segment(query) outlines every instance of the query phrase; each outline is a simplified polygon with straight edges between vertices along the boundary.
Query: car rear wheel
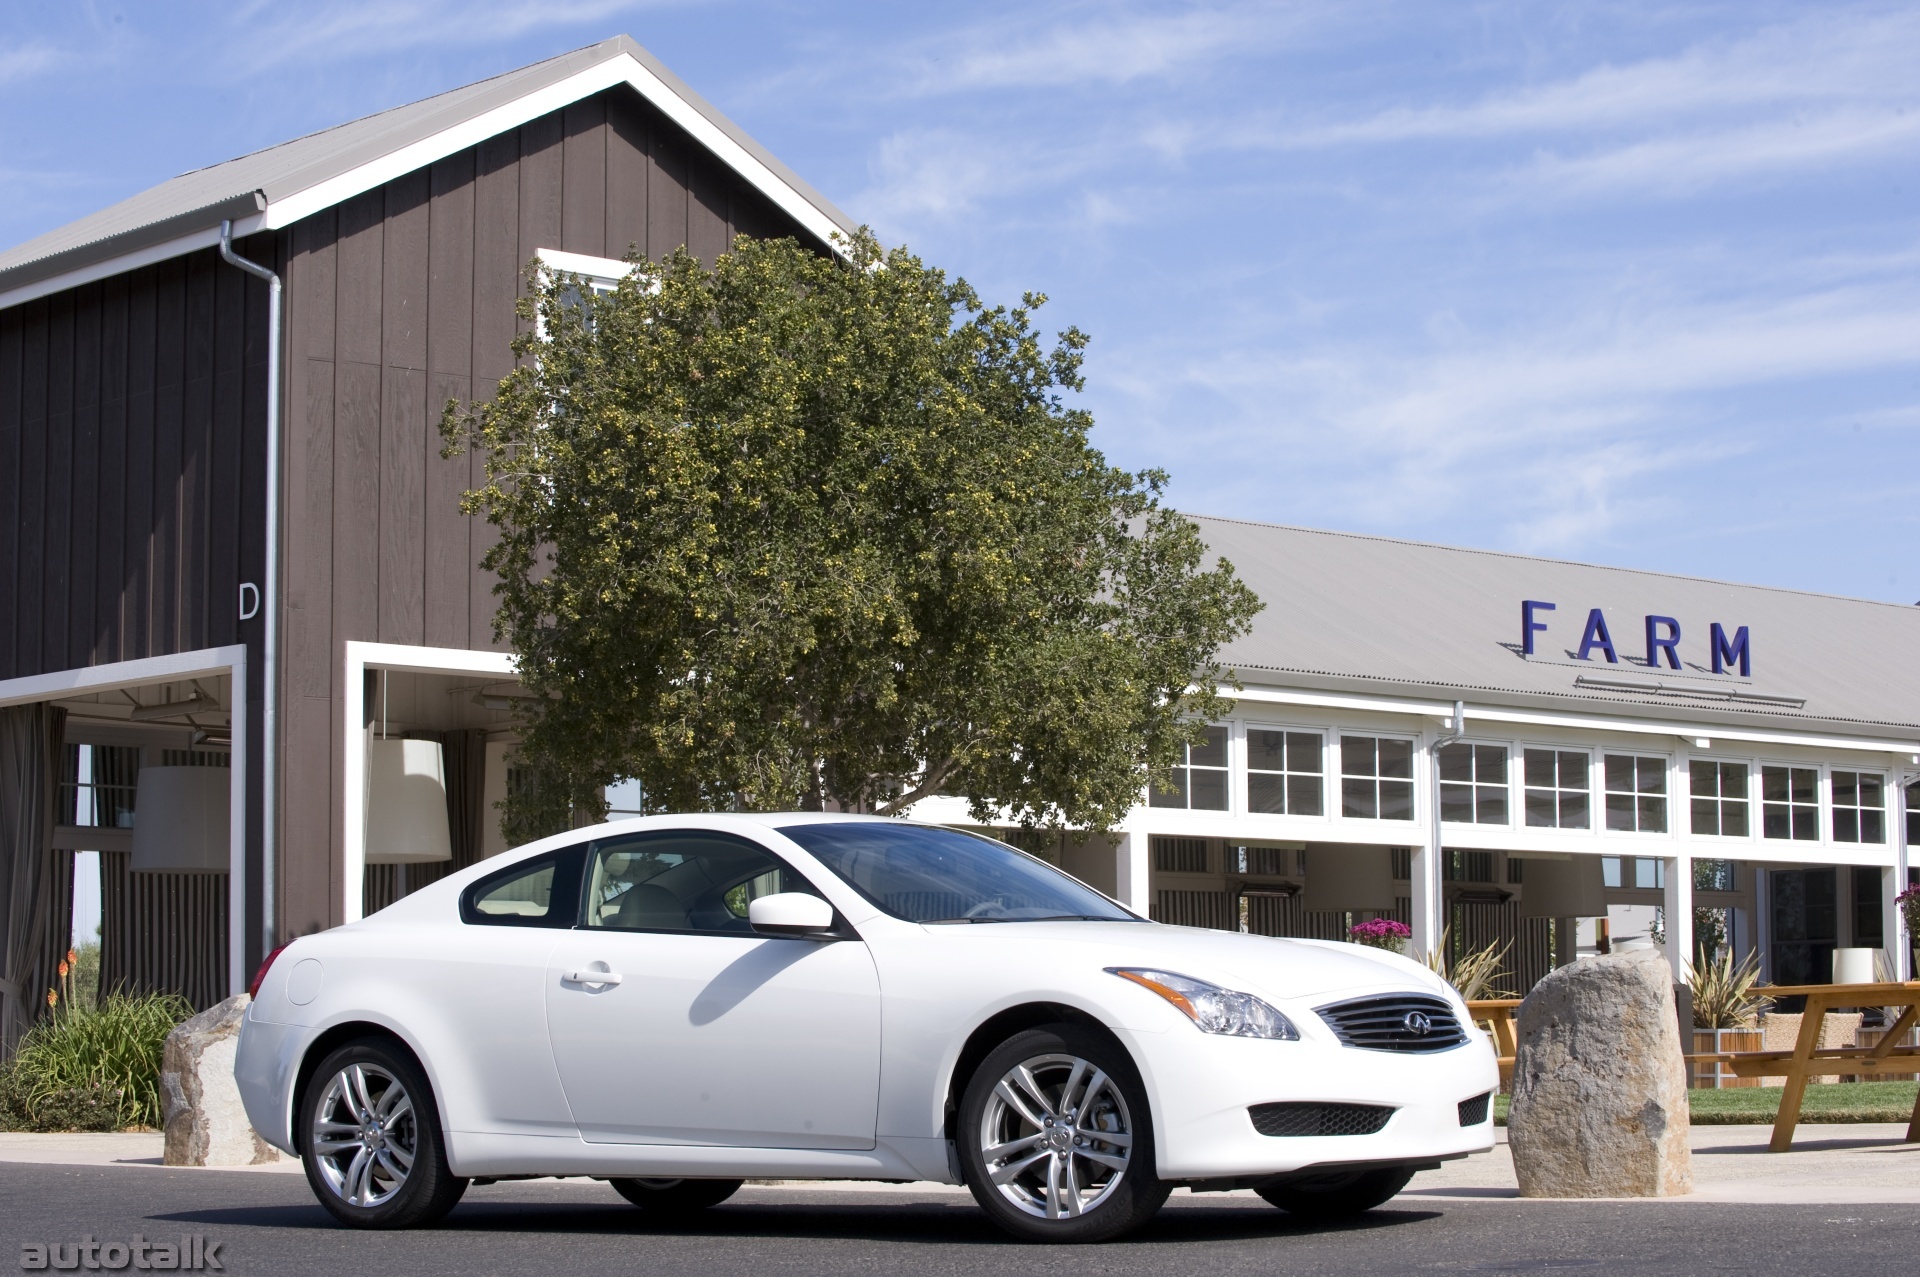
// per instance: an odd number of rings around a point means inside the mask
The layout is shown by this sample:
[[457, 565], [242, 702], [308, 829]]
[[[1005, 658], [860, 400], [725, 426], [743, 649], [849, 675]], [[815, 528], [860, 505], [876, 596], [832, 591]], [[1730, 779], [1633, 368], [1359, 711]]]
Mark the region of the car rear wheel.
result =
[[608, 1182], [635, 1207], [661, 1215], [691, 1214], [717, 1205], [729, 1198], [742, 1186], [743, 1181], [735, 1179], [675, 1179], [615, 1178]]
[[302, 1109], [302, 1160], [308, 1181], [317, 1199], [336, 1219], [353, 1228], [396, 1229], [427, 1225], [445, 1216], [461, 1198], [469, 1182], [453, 1175], [448, 1166], [435, 1103], [425, 1077], [409, 1055], [380, 1040], [363, 1040], [338, 1048], [323, 1060], [306, 1088]]
[[1403, 1190], [1416, 1172], [1408, 1168], [1389, 1167], [1379, 1169], [1338, 1173], [1289, 1180], [1257, 1188], [1258, 1193], [1272, 1205], [1309, 1220], [1335, 1220], [1360, 1214], [1384, 1204]]
[[958, 1147], [970, 1192], [996, 1224], [1019, 1238], [1049, 1242], [1093, 1242], [1117, 1236], [1145, 1223], [1163, 1204], [1171, 1187], [1156, 1178], [1148, 1099], [1129, 1056], [1109, 1038], [1074, 1025], [1058, 1025], [1019, 1033], [989, 1054], [969, 1080], [959, 1108]]

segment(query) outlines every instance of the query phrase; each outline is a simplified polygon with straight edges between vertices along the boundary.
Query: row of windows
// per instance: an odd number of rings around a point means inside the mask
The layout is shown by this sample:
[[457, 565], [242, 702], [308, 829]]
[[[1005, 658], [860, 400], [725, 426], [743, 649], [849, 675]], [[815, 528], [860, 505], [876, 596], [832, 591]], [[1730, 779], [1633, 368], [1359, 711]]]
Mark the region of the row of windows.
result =
[[[1689, 828], [1697, 835], [1750, 837], [1756, 797], [1761, 836], [1769, 839], [1818, 841], [1820, 837], [1819, 768], [1761, 765], [1758, 792], [1754, 794], [1749, 763], [1691, 759], [1687, 775]], [[1252, 813], [1319, 817], [1327, 813], [1322, 737], [1316, 732], [1252, 729], [1247, 732], [1247, 810]], [[1340, 736], [1339, 814], [1360, 819], [1413, 820], [1413, 741], [1383, 737]], [[1507, 746], [1454, 742], [1438, 750], [1440, 819], [1454, 823], [1509, 826], [1512, 780]], [[1590, 757], [1585, 751], [1529, 748], [1520, 751], [1521, 810], [1526, 827], [1583, 830], [1595, 826]], [[1613, 832], [1666, 833], [1669, 829], [1668, 760], [1663, 757], [1608, 753], [1600, 768], [1599, 819]], [[1203, 745], [1189, 747], [1168, 784], [1149, 795], [1150, 806], [1213, 811], [1229, 810], [1228, 728], [1215, 725]], [[1886, 781], [1878, 774], [1836, 769], [1830, 772], [1831, 837], [1835, 842], [1882, 843], [1886, 842]]]

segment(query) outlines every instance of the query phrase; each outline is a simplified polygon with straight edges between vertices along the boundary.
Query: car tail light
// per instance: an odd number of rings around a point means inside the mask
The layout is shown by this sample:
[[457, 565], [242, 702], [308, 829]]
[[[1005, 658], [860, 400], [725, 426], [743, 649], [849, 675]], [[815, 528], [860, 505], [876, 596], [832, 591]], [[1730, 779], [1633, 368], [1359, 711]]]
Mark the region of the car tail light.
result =
[[255, 974], [248, 988], [249, 998], [256, 998], [271, 967], [280, 954], [284, 952], [289, 945], [283, 944], [272, 950], [266, 957]]

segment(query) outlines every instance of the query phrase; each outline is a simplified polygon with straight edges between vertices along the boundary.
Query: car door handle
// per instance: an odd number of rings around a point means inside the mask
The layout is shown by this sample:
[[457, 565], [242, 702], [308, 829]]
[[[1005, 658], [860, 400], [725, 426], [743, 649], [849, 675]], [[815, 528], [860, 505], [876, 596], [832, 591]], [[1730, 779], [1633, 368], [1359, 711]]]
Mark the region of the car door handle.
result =
[[577, 970], [564, 973], [562, 978], [565, 982], [587, 984], [618, 985], [623, 982], [623, 975], [618, 972], [598, 970]]

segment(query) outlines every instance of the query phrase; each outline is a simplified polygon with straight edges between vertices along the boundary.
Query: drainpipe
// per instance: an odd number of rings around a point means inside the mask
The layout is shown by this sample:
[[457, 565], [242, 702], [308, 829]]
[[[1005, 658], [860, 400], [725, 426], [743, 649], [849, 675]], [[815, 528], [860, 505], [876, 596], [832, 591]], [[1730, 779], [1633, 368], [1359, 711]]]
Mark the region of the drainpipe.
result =
[[261, 876], [262, 925], [261, 950], [263, 955], [276, 948], [277, 746], [277, 676], [279, 503], [280, 485], [280, 337], [282, 317], [282, 283], [276, 272], [233, 253], [231, 220], [222, 220], [219, 247], [224, 261], [267, 282], [269, 290], [266, 437], [265, 562], [261, 604], [264, 620], [262, 771], [263, 850]]
[[1431, 748], [1430, 818], [1429, 851], [1424, 877], [1430, 949], [1439, 949], [1441, 936], [1445, 929], [1444, 916], [1443, 857], [1440, 787], [1440, 752], [1442, 747], [1460, 739], [1465, 731], [1464, 701], [1456, 700], [1451, 721], [1436, 737]]

